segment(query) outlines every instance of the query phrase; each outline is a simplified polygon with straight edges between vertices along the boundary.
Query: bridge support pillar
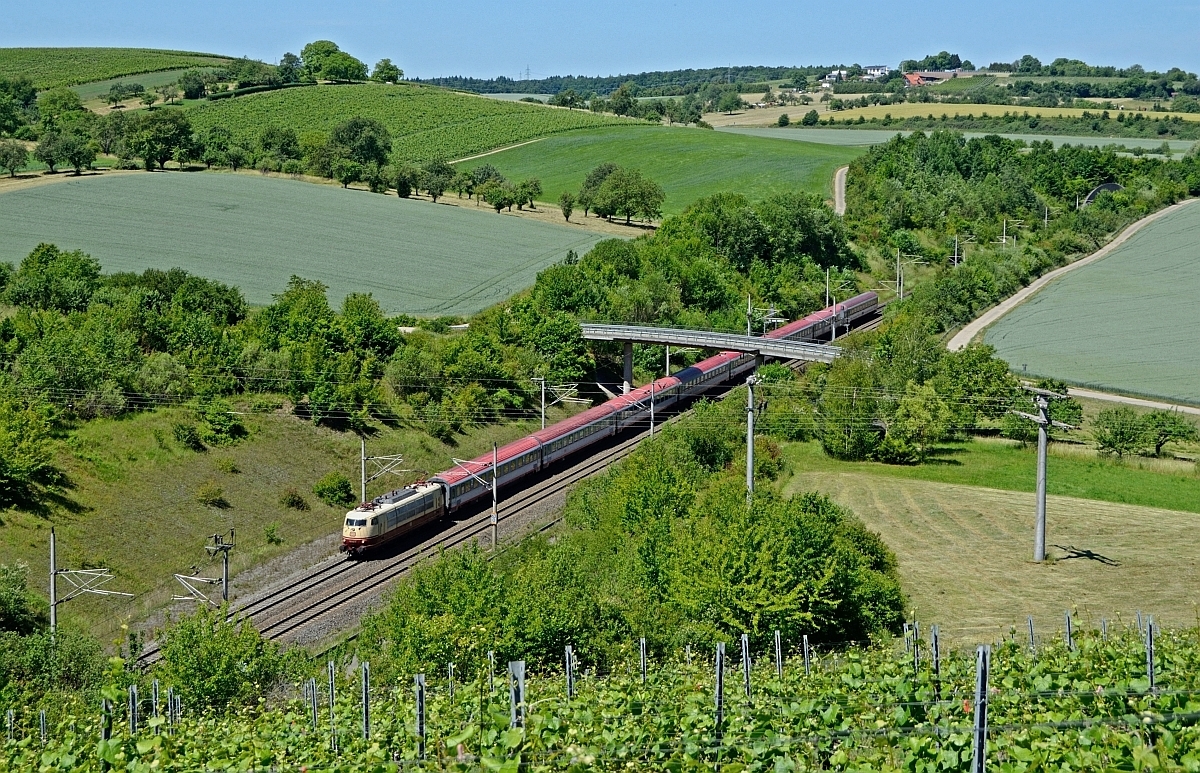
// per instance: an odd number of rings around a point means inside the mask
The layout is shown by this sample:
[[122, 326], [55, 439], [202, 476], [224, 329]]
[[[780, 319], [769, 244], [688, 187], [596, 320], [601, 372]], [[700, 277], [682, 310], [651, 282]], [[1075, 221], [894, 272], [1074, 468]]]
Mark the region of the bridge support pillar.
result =
[[633, 344], [630, 340], [623, 342], [623, 377], [622, 394], [626, 394], [632, 389], [633, 375]]

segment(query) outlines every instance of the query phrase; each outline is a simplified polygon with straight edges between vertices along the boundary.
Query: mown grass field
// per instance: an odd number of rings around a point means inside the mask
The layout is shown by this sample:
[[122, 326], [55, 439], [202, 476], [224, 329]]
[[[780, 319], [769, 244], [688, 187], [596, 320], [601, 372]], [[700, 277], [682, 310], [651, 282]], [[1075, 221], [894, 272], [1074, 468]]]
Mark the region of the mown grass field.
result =
[[1034, 451], [980, 441], [953, 459], [959, 462], [901, 468], [869, 463], [841, 463], [825, 458], [815, 444], [788, 445], [784, 452], [795, 474], [782, 483], [787, 493], [817, 489], [854, 510], [897, 553], [903, 585], [916, 617], [927, 624], [936, 623], [953, 639], [979, 641], [1006, 634], [1012, 625], [1023, 631], [1027, 615], [1033, 615], [1039, 629], [1061, 630], [1064, 609], [1077, 609], [1097, 624], [1100, 617], [1129, 619], [1140, 609], [1166, 625], [1188, 625], [1196, 623], [1195, 586], [1199, 578], [1200, 535], [1195, 528], [1200, 507], [1200, 479], [1194, 473], [1176, 475], [1101, 461], [1053, 455], [1050, 460], [1047, 541], [1053, 561], [1040, 565], [1032, 562], [1034, 506]]
[[940, 93], [957, 93], [995, 84], [997, 77], [986, 75], [954, 78], [929, 86], [929, 90]]
[[[882, 118], [889, 114], [894, 119], [932, 116], [939, 117], [943, 114], [953, 117], [957, 115], [965, 117], [969, 115], [978, 116], [985, 114], [992, 117], [1002, 116], [1005, 112], [1044, 118], [1063, 117], [1079, 117], [1085, 112], [1096, 114], [1098, 109], [1037, 107], [1018, 105], [945, 104], [933, 102], [927, 103], [907, 103], [871, 106], [832, 112], [826, 116], [841, 121], [863, 117], [868, 120], [872, 118]], [[1186, 121], [1200, 121], [1200, 113], [1155, 113], [1144, 114], [1150, 119], [1167, 118], [1177, 116]], [[1110, 115], [1115, 115], [1116, 111], [1110, 111]]]
[[[64, 620], [91, 629], [106, 641], [118, 636], [121, 622], [142, 619], [168, 602], [171, 594], [182, 591], [171, 576], [197, 565], [204, 576], [219, 576], [220, 563], [209, 561], [202, 547], [209, 535], [234, 528], [237, 546], [230, 556], [235, 588], [240, 573], [318, 539], [339, 533], [344, 509], [323, 504], [312, 493], [312, 483], [331, 471], [341, 472], [352, 481], [358, 481], [359, 436], [314, 426], [305, 420], [279, 412], [242, 414], [251, 435], [234, 447], [197, 452], [180, 446], [172, 437], [172, 424], [187, 419], [185, 408], [171, 408], [91, 421], [72, 431], [57, 444], [56, 463], [70, 481], [59, 502], [49, 502], [46, 513], [7, 511], [0, 515], [0, 564], [26, 563], [30, 568], [31, 589], [45, 596], [49, 527], [56, 526], [60, 568], [107, 567], [114, 571], [113, 588], [137, 594], [133, 600], [82, 597], [63, 607]], [[451, 466], [451, 457], [470, 457], [536, 429], [533, 422], [478, 428], [450, 447], [416, 429], [381, 429], [370, 441], [371, 453], [403, 454], [408, 469], [435, 471]], [[196, 491], [205, 484], [220, 486], [229, 507], [207, 507], [196, 500]], [[294, 487], [308, 503], [310, 510], [291, 509], [280, 504], [281, 493]], [[372, 483], [371, 496], [408, 481], [394, 478]], [[283, 542], [277, 545], [268, 542], [266, 527], [274, 523]], [[313, 561], [337, 548], [331, 544], [313, 552]], [[230, 461], [238, 472], [228, 472]]]
[[177, 267], [241, 287], [250, 303], [268, 304], [293, 274], [325, 282], [334, 304], [351, 292], [372, 292], [386, 311], [422, 315], [469, 314], [500, 301], [533, 284], [537, 271], [562, 259], [571, 248], [581, 254], [602, 237], [584, 230], [493, 213], [489, 209], [451, 206], [277, 178], [241, 174], [165, 172], [74, 179], [0, 192], [0, 260], [18, 262], [40, 242], [52, 242], [66, 249], [82, 249], [97, 258], [108, 272]]
[[416, 162], [433, 158], [456, 159], [523, 141], [575, 129], [607, 125], [637, 126], [640, 122], [578, 110], [568, 110], [493, 99], [424, 86], [363, 84], [353, 85], [305, 87], [251, 95], [203, 104], [190, 110], [192, 123], [200, 130], [219, 124], [231, 130], [241, 141], [253, 144], [265, 126], [272, 125], [295, 128], [298, 132], [330, 130], [339, 123], [355, 116], [373, 117], [383, 123], [393, 135], [396, 156]]
[[1200, 403], [1200, 328], [1194, 323], [1194, 298], [1200, 290], [1200, 205], [1193, 203], [1143, 228], [1108, 256], [1055, 280], [988, 329], [983, 337], [1018, 372], [1053, 376], [1073, 383], [1117, 391], [1150, 395], [1191, 403]]
[[602, 163], [610, 162], [639, 170], [663, 186], [666, 194], [665, 213], [677, 213], [700, 197], [722, 191], [737, 192], [756, 199], [780, 192], [799, 190], [830, 196], [833, 172], [863, 152], [856, 148], [790, 142], [695, 129], [644, 126], [635, 130], [610, 128], [573, 132], [502, 151], [465, 164], [470, 167], [490, 162], [511, 179], [540, 178], [545, 201], [556, 201], [563, 191], [577, 192], [589, 170]]
[[211, 54], [151, 49], [125, 48], [64, 48], [0, 48], [0, 76], [10, 77], [23, 75], [29, 77], [38, 89], [75, 85], [136, 74], [198, 66], [220, 66], [227, 58]]
[[[71, 87], [80, 96], [81, 100], [86, 103], [102, 99], [114, 84], [122, 83], [127, 84], [137, 83], [150, 90], [177, 82], [181, 74], [191, 69], [197, 69], [201, 71], [212, 71], [216, 69], [212, 67], [198, 67], [192, 68], [175, 69], [129, 75], [81, 84]], [[89, 105], [94, 108], [99, 105]]]

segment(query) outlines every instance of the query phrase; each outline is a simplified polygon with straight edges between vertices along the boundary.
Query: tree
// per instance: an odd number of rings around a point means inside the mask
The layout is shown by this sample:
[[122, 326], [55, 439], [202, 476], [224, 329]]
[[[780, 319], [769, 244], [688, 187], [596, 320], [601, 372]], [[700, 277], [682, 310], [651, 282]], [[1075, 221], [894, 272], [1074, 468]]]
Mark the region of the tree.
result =
[[287, 84], [296, 83], [300, 81], [304, 73], [302, 60], [294, 54], [289, 52], [284, 54], [276, 68], [281, 84]]
[[198, 99], [203, 97], [206, 93], [207, 85], [203, 74], [197, 70], [189, 70], [180, 75], [177, 84], [185, 99]]
[[269, 125], [262, 130], [259, 136], [258, 143], [259, 147], [262, 152], [277, 156], [282, 160], [299, 158], [301, 154], [299, 140], [296, 130], [290, 127], [281, 127], [273, 125]]
[[100, 117], [93, 124], [90, 135], [98, 144], [101, 151], [106, 154], [111, 153], [113, 149], [125, 136], [131, 124], [131, 120], [128, 115], [122, 112], [115, 111]]
[[140, 102], [149, 109], [159, 100], [159, 95], [151, 91], [147, 91], [142, 96]]
[[176, 110], [169, 110], [146, 114], [139, 119], [127, 140], [134, 155], [142, 158], [146, 169], [162, 168], [166, 161], [174, 157], [176, 149], [182, 147], [190, 150], [193, 140], [191, 124], [184, 111]]
[[27, 165], [29, 158], [29, 152], [24, 144], [16, 140], [0, 140], [0, 168], [8, 171], [11, 177], [15, 177], [15, 173]]
[[392, 139], [387, 129], [377, 120], [360, 116], [352, 118], [334, 127], [330, 135], [330, 143], [338, 149], [339, 154], [349, 158], [362, 165], [372, 162], [382, 165], [386, 164], [392, 149]]
[[5, 507], [29, 498], [35, 485], [53, 476], [53, 452], [51, 444], [48, 407], [36, 399], [21, 394], [7, 378], [0, 382], [0, 501]]
[[403, 72], [400, 68], [393, 64], [389, 58], [383, 58], [375, 66], [371, 74], [371, 80], [379, 82], [390, 83], [395, 83], [400, 81], [403, 77]]
[[100, 282], [100, 265], [97, 260], [79, 250], [67, 252], [60, 250], [53, 244], [41, 243], [22, 262], [9, 279], [2, 296], [8, 304], [36, 310], [52, 310], [65, 314], [86, 310]]
[[721, 96], [717, 105], [717, 111], [729, 114], [744, 107], [744, 102], [736, 91], [731, 91], [726, 92]]
[[947, 437], [951, 424], [952, 413], [931, 385], [919, 385], [910, 381], [887, 427], [886, 444], [889, 438], [893, 438], [901, 444], [913, 448], [918, 460], [924, 460], [933, 444]]
[[575, 196], [569, 192], [565, 191], [561, 195], [559, 201], [560, 210], [563, 215], [565, 220], [569, 222], [575, 203]]
[[46, 132], [33, 152], [34, 157], [46, 165], [50, 173], [55, 173], [57, 164], [62, 160], [61, 151], [61, 135], [55, 132]]
[[80, 97], [74, 90], [64, 87], [59, 87], [43, 92], [37, 99], [38, 112], [44, 122], [50, 125], [55, 125], [65, 115], [72, 112], [83, 112], [84, 108]]
[[93, 142], [70, 132], [62, 136], [59, 143], [58, 154], [64, 162], [73, 167], [75, 176], [80, 175], [83, 169], [88, 168], [95, 162], [98, 146]]
[[1101, 452], [1116, 454], [1120, 458], [1129, 453], [1135, 453], [1144, 447], [1150, 441], [1145, 425], [1133, 409], [1127, 406], [1121, 406], [1100, 411], [1094, 422], [1094, 435]]
[[340, 51], [339, 47], [331, 41], [325, 40], [318, 40], [304, 46], [300, 55], [305, 73], [310, 79], [315, 80], [321, 77], [324, 63], [328, 57]]
[[528, 205], [530, 209], [534, 209], [534, 199], [542, 194], [542, 187], [539, 178], [530, 178], [518, 184], [515, 191], [518, 205]]
[[777, 126], [781, 127], [785, 127], [789, 125], [790, 121], [788, 114], [784, 113], [779, 116], [777, 122]]
[[593, 206], [597, 193], [607, 177], [619, 168], [616, 164], [610, 162], [601, 164], [594, 168], [586, 175], [579, 194], [577, 200], [584, 208], [586, 218], [589, 209]]
[[223, 156], [233, 171], [236, 171], [247, 164], [250, 159], [250, 154], [248, 150], [240, 145], [231, 145]]
[[801, 120], [801, 124], [805, 126], [813, 126], [817, 125], [820, 119], [818, 112], [814, 109], [807, 112]]
[[175, 685], [189, 705], [204, 709], [226, 709], [233, 705], [255, 701], [283, 675], [285, 664], [276, 644], [264, 639], [246, 618], [233, 618], [226, 608], [215, 610], [202, 606], [193, 614], [183, 618], [168, 627], [160, 637], [162, 660], [159, 670], [166, 681]]
[[1177, 411], [1157, 409], [1150, 412], [1142, 417], [1143, 428], [1149, 440], [1154, 446], [1154, 456], [1160, 456], [1164, 445], [1169, 442], [1193, 442], [1200, 440], [1200, 436], [1194, 423], [1187, 419]]
[[321, 76], [329, 80], [356, 81], [367, 81], [367, 66], [361, 61], [347, 53], [338, 51], [324, 58], [322, 63]]
[[343, 188], [348, 188], [349, 184], [360, 181], [363, 174], [363, 166], [351, 159], [338, 159], [334, 164], [334, 178], [343, 185]]
[[421, 179], [422, 171], [414, 166], [404, 164], [393, 169], [392, 186], [396, 189], [398, 197], [403, 198], [409, 198]]
[[27, 567], [21, 563], [14, 566], [0, 564], [0, 631], [9, 631], [24, 635], [30, 634], [42, 626], [43, 620], [36, 607], [35, 596], [28, 591]]
[[478, 190], [478, 195], [499, 213], [506, 206], [511, 207], [513, 202], [513, 193], [510, 187], [493, 179], [485, 183], [482, 188]]

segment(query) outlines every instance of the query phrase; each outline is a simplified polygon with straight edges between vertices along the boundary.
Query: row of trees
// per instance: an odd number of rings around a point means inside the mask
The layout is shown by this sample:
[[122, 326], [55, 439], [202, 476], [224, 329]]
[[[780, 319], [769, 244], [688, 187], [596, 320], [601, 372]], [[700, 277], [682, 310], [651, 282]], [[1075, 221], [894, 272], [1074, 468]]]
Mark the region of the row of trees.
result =
[[1200, 439], [1196, 424], [1176, 410], [1154, 410], [1141, 415], [1125, 405], [1100, 411], [1094, 421], [1094, 438], [1101, 451], [1121, 457], [1130, 454], [1148, 453], [1152, 449], [1153, 456], [1161, 456], [1164, 446], [1170, 442], [1194, 442]]
[[563, 192], [559, 202], [560, 208], [565, 219], [569, 221], [576, 206], [581, 207], [586, 217], [590, 211], [609, 220], [616, 216], [624, 216], [628, 225], [634, 217], [649, 222], [661, 216], [665, 193], [660, 185], [646, 177], [638, 170], [624, 169], [613, 163], [606, 163], [598, 166], [588, 173], [578, 194]]

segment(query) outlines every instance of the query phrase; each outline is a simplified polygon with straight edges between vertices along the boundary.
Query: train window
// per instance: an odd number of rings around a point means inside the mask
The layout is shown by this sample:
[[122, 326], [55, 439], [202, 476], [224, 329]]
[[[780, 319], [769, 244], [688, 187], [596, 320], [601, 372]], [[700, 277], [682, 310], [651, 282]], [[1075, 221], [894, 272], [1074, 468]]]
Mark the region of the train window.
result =
[[370, 519], [370, 525], [374, 526], [379, 524], [378, 523], [378, 517], [374, 517]]

